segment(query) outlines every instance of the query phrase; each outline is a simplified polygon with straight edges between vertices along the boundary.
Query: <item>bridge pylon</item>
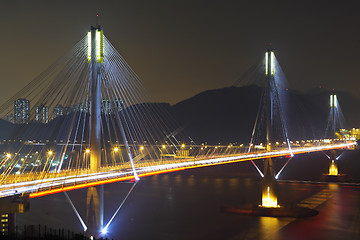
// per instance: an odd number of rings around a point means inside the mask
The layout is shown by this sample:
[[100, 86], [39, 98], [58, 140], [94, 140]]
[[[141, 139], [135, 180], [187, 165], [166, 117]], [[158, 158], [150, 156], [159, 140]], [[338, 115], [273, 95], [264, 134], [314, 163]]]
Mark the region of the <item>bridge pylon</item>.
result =
[[334, 150], [332, 150], [330, 154], [330, 158], [329, 175], [331, 176], [335, 176], [339, 175], [338, 166], [338, 164], [336, 158], [336, 151]]
[[343, 152], [345, 150], [334, 150], [336, 149], [329, 151], [329, 162], [330, 160], [329, 168], [329, 172], [325, 174], [323, 174], [323, 180], [328, 181], [336, 182], [340, 181], [346, 181], [348, 176], [346, 175], [348, 174], [340, 174], [339, 168], [338, 165], [339, 162], [338, 159]]
[[[275, 82], [274, 78], [275, 72], [275, 58], [274, 53], [270, 48], [265, 54], [265, 65], [266, 85], [265, 87], [266, 95], [268, 98], [266, 102], [266, 148], [268, 152], [272, 151], [273, 136], [272, 135], [272, 107], [271, 98], [273, 94], [272, 91], [272, 86]], [[273, 162], [272, 158], [267, 158], [264, 162], [264, 176], [262, 182], [262, 207], [269, 207], [274, 208], [279, 207], [277, 200], [277, 195], [275, 174], [274, 169]]]
[[[328, 158], [329, 156], [329, 171], [327, 174], [323, 174], [323, 176], [324, 180], [329, 181], [342, 181], [346, 180], [347, 176], [346, 174], [340, 174], [339, 172], [338, 163], [338, 159], [341, 154], [339, 150], [333, 150], [329, 151]], [[329, 105], [330, 109], [329, 121], [330, 125], [330, 133], [328, 136], [333, 139], [332, 140], [332, 141], [336, 141], [337, 135], [336, 131], [336, 127], [340, 123], [337, 118], [339, 104], [337, 98], [336, 94], [331, 94], [330, 97]]]
[[[90, 170], [94, 172], [98, 171], [101, 166], [101, 102], [102, 98], [101, 93], [102, 63], [104, 62], [103, 39], [103, 32], [100, 26], [95, 27], [91, 26], [91, 31], [88, 32], [88, 61], [90, 65], [90, 87], [91, 85], [90, 105]], [[89, 187], [87, 194], [87, 226], [88, 224], [87, 234], [90, 236], [99, 237], [103, 223], [103, 186], [99, 186], [97, 187]]]
[[90, 167], [92, 171], [96, 171], [100, 168], [101, 164], [101, 111], [101, 70], [102, 64], [104, 60], [103, 53], [103, 32], [99, 26], [95, 27], [91, 27], [91, 30], [88, 34], [88, 60], [90, 64], [90, 78], [91, 83], [90, 108]]
[[[331, 124], [331, 134], [330, 134], [333, 140], [335, 140], [336, 136], [336, 116], [335, 111], [337, 107], [338, 103], [337, 102], [337, 97], [335, 94], [331, 94], [330, 97], [330, 104]], [[336, 156], [336, 151], [334, 150], [332, 150], [329, 155], [330, 155], [329, 175], [332, 176], [336, 176], [339, 174], [338, 171], [338, 166]]]

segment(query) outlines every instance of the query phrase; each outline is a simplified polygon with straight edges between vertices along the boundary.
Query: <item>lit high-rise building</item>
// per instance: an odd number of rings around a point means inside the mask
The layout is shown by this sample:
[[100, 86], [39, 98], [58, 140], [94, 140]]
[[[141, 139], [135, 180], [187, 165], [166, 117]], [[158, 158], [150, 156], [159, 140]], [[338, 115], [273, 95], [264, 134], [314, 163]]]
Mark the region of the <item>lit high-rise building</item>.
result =
[[123, 110], [124, 108], [124, 104], [122, 100], [120, 99], [116, 99], [113, 103], [113, 108], [114, 112], [118, 112]]
[[109, 114], [112, 112], [112, 102], [109, 100], [102, 100], [101, 111], [102, 113]]
[[49, 108], [47, 106], [41, 105], [39, 106], [37, 106], [35, 110], [35, 119], [36, 121], [44, 123], [48, 123], [49, 119]]
[[115, 101], [111, 101], [107, 99], [103, 99], [105, 100], [102, 100], [101, 111], [102, 113], [109, 114], [114, 114], [122, 110], [124, 107], [123, 101], [120, 99], [116, 99]]
[[63, 106], [59, 105], [56, 107], [54, 107], [53, 112], [53, 118], [55, 119], [56, 117], [63, 116], [65, 112], [65, 108]]
[[14, 233], [15, 231], [15, 222], [16, 222], [15, 218], [15, 214], [3, 213], [0, 214], [1, 230], [1, 235], [4, 236], [8, 236]]
[[17, 99], [14, 103], [14, 123], [19, 124], [21, 124], [28, 123], [30, 118], [30, 101], [26, 99]]
[[14, 123], [14, 114], [8, 114], [10, 115], [6, 116], [6, 120], [9, 122]]
[[87, 100], [86, 101], [81, 103], [78, 105], [78, 109], [76, 109], [76, 111], [80, 111], [82, 112], [89, 113], [90, 106], [90, 102], [91, 101]]

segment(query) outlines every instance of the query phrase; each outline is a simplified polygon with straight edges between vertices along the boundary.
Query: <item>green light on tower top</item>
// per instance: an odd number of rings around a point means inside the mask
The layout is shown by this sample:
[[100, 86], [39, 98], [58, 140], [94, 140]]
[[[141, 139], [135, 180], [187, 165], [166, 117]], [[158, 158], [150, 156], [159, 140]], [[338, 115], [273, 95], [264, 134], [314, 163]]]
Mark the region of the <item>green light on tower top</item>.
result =
[[[96, 52], [96, 56], [97, 62], [102, 63], [104, 62], [104, 55], [103, 36], [103, 31], [99, 28], [95, 30], [95, 38], [96, 48], [95, 46]], [[88, 61], [90, 64], [91, 60], [91, 50], [92, 52], [91, 43], [91, 31], [89, 31], [87, 36], [88, 48]]]
[[270, 68], [270, 72], [271, 76], [274, 76], [275, 72], [275, 59], [274, 52], [270, 50], [268, 50], [265, 54], [265, 74], [267, 75], [269, 74], [269, 70]]

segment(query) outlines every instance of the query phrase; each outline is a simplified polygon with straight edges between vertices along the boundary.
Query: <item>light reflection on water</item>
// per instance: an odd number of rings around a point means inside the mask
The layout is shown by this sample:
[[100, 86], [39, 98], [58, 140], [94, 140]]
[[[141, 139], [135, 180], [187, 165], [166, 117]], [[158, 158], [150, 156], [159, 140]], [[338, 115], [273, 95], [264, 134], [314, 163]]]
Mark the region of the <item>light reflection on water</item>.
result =
[[220, 178], [216, 178], [215, 180], [214, 178], [214, 183], [215, 193], [221, 195], [219, 194], [223, 194], [224, 190], [224, 179]]
[[[266, 217], [245, 216], [221, 213], [221, 207], [228, 204], [236, 205], [241, 204], [258, 204], [260, 200], [260, 180], [254, 171], [254, 177], [244, 177], [229, 166], [215, 167], [213, 171], [204, 173], [200, 170], [195, 170], [149, 177], [141, 180], [109, 228], [109, 238], [120, 239], [208, 239], [286, 239], [277, 231], [293, 220]], [[80, 232], [82, 228], [71, 208], [62, 193], [55, 195], [32, 200], [30, 213], [20, 214], [17, 217], [19, 225], [35, 223], [55, 227], [60, 226], [66, 229], [73, 229]], [[327, 189], [341, 192], [338, 185], [316, 185], [280, 184], [279, 204], [302, 200], [322, 190]], [[105, 219], [109, 219], [130, 188], [131, 184], [118, 183], [105, 185]], [[68, 192], [70, 196], [81, 215], [85, 216], [86, 212], [84, 198], [86, 190]], [[337, 220], [336, 224], [343, 226], [344, 222], [340, 218], [339, 212], [333, 214]], [[356, 199], [349, 203], [349, 210], [353, 205], [357, 203]], [[344, 208], [337, 207], [335, 211], [344, 211]], [[340, 198], [338, 204], [346, 200]], [[331, 215], [325, 215], [330, 219]]]
[[277, 239], [277, 232], [280, 227], [279, 220], [278, 218], [268, 217], [260, 217], [260, 225], [261, 239], [269, 239], [269, 238], [273, 239]]
[[195, 176], [194, 175], [190, 175], [192, 176], [188, 177], [186, 182], [188, 183], [186, 184], [190, 186], [188, 187], [194, 186], [195, 182]]

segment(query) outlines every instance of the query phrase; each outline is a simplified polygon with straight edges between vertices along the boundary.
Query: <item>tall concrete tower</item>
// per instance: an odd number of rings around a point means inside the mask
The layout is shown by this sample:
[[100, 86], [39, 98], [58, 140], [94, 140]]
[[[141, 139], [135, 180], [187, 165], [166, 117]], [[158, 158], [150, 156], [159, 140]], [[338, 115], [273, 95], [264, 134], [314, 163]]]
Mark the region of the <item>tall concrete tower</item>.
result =
[[[91, 27], [91, 29], [88, 33], [88, 61], [90, 65], [90, 84], [91, 88], [90, 103], [90, 170], [96, 172], [101, 166], [101, 98], [102, 100], [101, 91], [101, 75], [102, 65], [104, 61], [103, 32], [100, 26], [95, 27]], [[103, 186], [97, 187], [89, 187], [87, 194], [87, 227], [88, 225], [87, 234], [90, 236], [98, 237], [103, 226]]]
[[[270, 48], [265, 54], [265, 72], [266, 78], [265, 91], [265, 96], [267, 97], [266, 106], [266, 147], [267, 151], [272, 151], [273, 142], [272, 131], [272, 105], [271, 101], [272, 95], [272, 86], [274, 86], [275, 80], [274, 81], [275, 69], [275, 58], [274, 53]], [[266, 158], [264, 164], [264, 174], [262, 186], [262, 207], [278, 207], [277, 201], [276, 184], [273, 162], [272, 158]]]
[[97, 171], [101, 164], [101, 128], [100, 124], [101, 118], [101, 70], [101, 66], [104, 61], [103, 40], [103, 32], [99, 26], [95, 27], [91, 27], [91, 30], [88, 34], [88, 60], [90, 64], [90, 78], [91, 82], [90, 111], [90, 167], [92, 171]]

